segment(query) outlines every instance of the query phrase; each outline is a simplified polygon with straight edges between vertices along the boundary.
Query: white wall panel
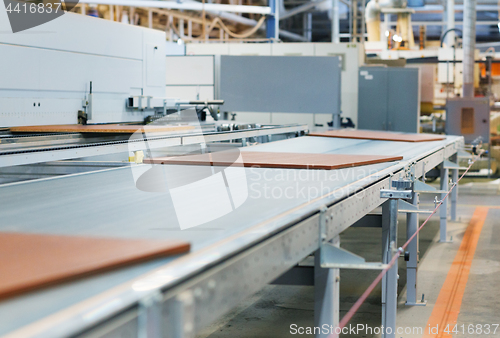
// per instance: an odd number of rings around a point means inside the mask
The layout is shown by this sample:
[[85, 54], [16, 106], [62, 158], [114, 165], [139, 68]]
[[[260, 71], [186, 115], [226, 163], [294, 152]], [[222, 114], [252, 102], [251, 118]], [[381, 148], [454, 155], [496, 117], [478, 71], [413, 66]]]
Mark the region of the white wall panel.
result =
[[95, 54], [125, 58], [143, 59], [142, 45], [142, 37], [143, 33], [165, 36], [164, 32], [120, 23], [70, 12], [44, 24], [25, 31], [12, 34], [5, 7], [1, 5], [0, 12], [0, 29], [1, 33], [0, 42], [28, 46], [34, 46], [44, 48], [90, 54]]
[[229, 46], [229, 55], [265, 55], [267, 56], [272, 55], [271, 50], [271, 43], [230, 43]]
[[273, 43], [271, 45], [272, 55], [289, 56], [315, 56], [315, 49], [313, 43]]
[[229, 47], [230, 43], [187, 43], [186, 46], [186, 55], [230, 55]]
[[166, 86], [166, 97], [171, 98], [178, 98], [178, 99], [191, 101], [192, 100], [214, 100], [214, 86]]

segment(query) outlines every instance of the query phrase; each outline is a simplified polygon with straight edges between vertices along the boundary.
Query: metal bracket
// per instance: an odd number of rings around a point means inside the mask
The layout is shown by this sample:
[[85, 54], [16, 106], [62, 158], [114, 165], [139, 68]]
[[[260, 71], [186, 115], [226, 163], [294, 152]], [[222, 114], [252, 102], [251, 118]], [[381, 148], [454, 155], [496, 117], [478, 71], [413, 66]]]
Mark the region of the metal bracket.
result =
[[410, 190], [399, 190], [381, 189], [380, 192], [380, 196], [381, 198], [400, 199], [410, 199], [412, 196], [412, 191]]
[[422, 295], [422, 300], [420, 301], [414, 302], [410, 302], [406, 301], [405, 304], [405, 305], [410, 306], [426, 306], [427, 304], [427, 300], [425, 300], [423, 296], [425, 295]]
[[420, 209], [416, 206], [403, 200], [400, 200], [398, 204], [398, 212], [403, 213], [412, 213], [427, 214], [431, 214], [432, 212], [433, 211], [427, 210], [422, 210]]
[[382, 270], [387, 267], [387, 264], [383, 264], [378, 262], [366, 262], [364, 258], [357, 255], [341, 248], [332, 245], [328, 243], [322, 243], [320, 247], [321, 259], [321, 267], [324, 268], [355, 269]]
[[457, 153], [457, 157], [468, 158], [472, 158], [473, 156], [469, 153], [463, 150], [458, 150]]
[[464, 170], [468, 168], [466, 167], [461, 167], [456, 163], [452, 162], [448, 160], [444, 160], [443, 163], [443, 168], [448, 169], [462, 169]]
[[361, 269], [380, 270], [384, 269], [388, 265], [376, 262], [366, 262], [364, 258], [350, 252], [339, 247], [335, 246], [328, 242], [328, 239], [326, 225], [328, 222], [328, 217], [326, 217], [327, 207], [323, 206], [320, 210], [319, 224], [320, 260], [320, 265], [322, 268], [337, 269], [343, 268], [344, 269]]
[[414, 183], [414, 192], [420, 193], [435, 194], [447, 193], [447, 191], [442, 190], [438, 190], [435, 188], [421, 181], [417, 180], [415, 180]]

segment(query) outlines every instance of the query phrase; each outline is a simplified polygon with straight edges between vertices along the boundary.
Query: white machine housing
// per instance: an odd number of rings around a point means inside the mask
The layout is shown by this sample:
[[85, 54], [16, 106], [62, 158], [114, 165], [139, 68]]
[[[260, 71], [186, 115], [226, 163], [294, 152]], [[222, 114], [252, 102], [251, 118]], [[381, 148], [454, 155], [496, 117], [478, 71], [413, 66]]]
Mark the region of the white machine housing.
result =
[[88, 110], [90, 84], [92, 80], [91, 113], [90, 123], [100, 123], [141, 121], [153, 111], [134, 110], [126, 107], [127, 97], [142, 95], [156, 97], [165, 97], [165, 32], [134, 26], [68, 12], [52, 21], [23, 32], [12, 33], [4, 6], [0, 6], [0, 54], [3, 58], [0, 67], [0, 127], [59, 124], [76, 124], [78, 120], [78, 112]]

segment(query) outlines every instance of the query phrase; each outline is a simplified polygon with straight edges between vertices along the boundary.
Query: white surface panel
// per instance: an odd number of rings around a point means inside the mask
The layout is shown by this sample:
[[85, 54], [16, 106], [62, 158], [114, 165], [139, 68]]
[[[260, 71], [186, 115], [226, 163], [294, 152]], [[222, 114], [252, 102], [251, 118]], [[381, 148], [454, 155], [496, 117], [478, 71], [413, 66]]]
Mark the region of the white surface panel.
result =
[[167, 56], [166, 61], [166, 85], [214, 85], [214, 56]]

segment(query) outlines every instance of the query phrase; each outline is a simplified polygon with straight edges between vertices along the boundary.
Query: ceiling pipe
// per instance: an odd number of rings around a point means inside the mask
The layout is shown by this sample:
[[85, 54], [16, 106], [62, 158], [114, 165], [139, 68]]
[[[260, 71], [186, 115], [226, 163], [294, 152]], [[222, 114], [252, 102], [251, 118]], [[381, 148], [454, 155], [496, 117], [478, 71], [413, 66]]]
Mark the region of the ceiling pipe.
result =
[[223, 12], [246, 13], [267, 15], [271, 13], [271, 7], [242, 5], [231, 5], [223, 4], [203, 3], [195, 1], [178, 2], [172, 1], [142, 0], [80, 0], [79, 3], [111, 5], [157, 8], [168, 9], [189, 10], [200, 11], [204, 10], [208, 12], [214, 11], [217, 12]]
[[471, 98], [474, 97], [474, 74], [475, 52], [475, 40], [476, 36], [475, 32], [476, 18], [476, 0], [465, 0], [464, 5], [463, 34], [463, 53], [464, 51], [463, 60], [463, 97]]
[[[257, 23], [257, 21], [252, 19], [246, 18], [232, 13], [224, 12], [215, 12], [211, 11], [210, 14], [220, 17], [220, 18], [243, 24], [249, 26], [255, 26]], [[285, 38], [295, 41], [304, 42], [308, 42], [308, 40], [301, 35], [297, 34], [285, 30], [279, 29], [279, 36]], [[258, 30], [262, 31], [265, 30], [265, 27], [262, 27]]]

